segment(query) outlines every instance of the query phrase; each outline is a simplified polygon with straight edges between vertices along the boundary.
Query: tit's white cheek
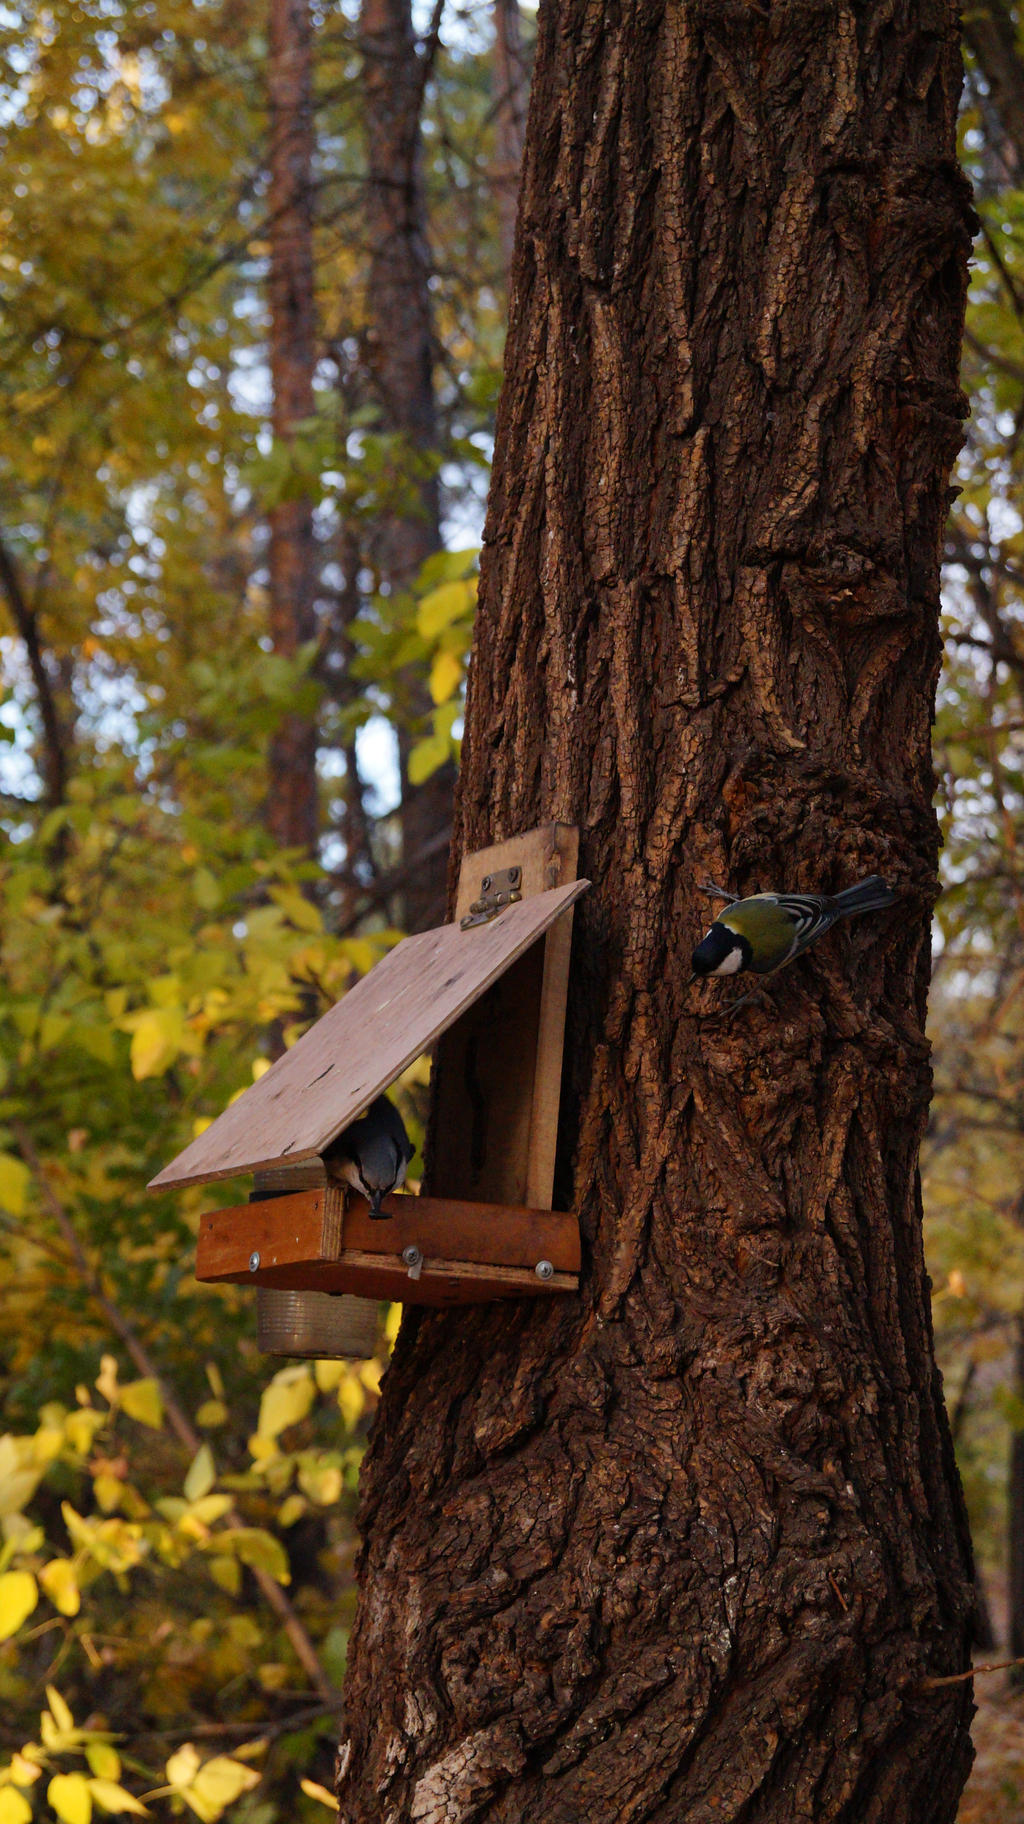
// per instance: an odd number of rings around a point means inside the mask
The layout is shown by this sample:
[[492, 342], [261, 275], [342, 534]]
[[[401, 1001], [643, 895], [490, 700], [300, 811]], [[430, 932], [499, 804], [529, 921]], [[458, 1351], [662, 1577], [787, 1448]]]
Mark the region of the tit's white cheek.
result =
[[716, 975], [730, 975], [739, 971], [743, 965], [743, 955], [741, 950], [737, 949], [728, 953], [721, 963], [712, 973]]

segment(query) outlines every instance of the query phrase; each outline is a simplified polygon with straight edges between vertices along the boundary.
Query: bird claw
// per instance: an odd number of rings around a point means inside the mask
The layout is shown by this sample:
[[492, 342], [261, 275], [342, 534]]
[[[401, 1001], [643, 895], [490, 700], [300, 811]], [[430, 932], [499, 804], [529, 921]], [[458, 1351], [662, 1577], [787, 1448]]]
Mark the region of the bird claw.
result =
[[698, 883], [697, 890], [709, 896], [717, 897], [729, 903], [738, 903], [738, 896], [712, 883]]

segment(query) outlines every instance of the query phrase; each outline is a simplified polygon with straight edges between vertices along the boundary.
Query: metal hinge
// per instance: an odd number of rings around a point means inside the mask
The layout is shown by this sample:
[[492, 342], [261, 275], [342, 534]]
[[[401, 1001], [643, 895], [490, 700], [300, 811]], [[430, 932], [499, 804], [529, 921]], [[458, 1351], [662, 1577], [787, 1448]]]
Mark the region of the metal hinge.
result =
[[514, 866], [484, 876], [481, 883], [481, 896], [471, 903], [470, 911], [460, 920], [460, 928], [467, 929], [489, 922], [507, 906], [521, 900], [522, 867]]

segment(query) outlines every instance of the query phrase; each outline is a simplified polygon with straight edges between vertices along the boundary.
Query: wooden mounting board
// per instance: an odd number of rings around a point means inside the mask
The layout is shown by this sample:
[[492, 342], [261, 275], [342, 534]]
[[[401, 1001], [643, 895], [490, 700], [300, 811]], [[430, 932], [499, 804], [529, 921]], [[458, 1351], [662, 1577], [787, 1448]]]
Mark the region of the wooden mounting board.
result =
[[[508, 1206], [550, 1209], [553, 1188], [572, 926], [572, 911], [549, 927], [545, 939], [520, 956], [442, 1037], [437, 1054], [436, 1124], [428, 1190], [440, 1197], [492, 1201]], [[460, 920], [480, 893], [483, 876], [518, 864], [524, 902], [543, 898], [554, 888], [567, 889], [576, 879], [579, 838], [576, 826], [552, 822], [463, 857], [454, 916]]]
[[150, 1189], [210, 1181], [280, 1164], [314, 1158], [546, 932], [591, 884], [582, 879], [512, 904], [489, 923], [464, 932], [456, 922], [404, 940], [360, 981], [254, 1084], [152, 1180]]
[[[456, 1202], [400, 1195], [384, 1200], [392, 1214], [385, 1221], [370, 1218], [368, 1201], [329, 1185], [207, 1213], [201, 1218], [195, 1272], [199, 1280], [351, 1293], [409, 1303], [437, 1305], [566, 1292], [577, 1289], [580, 1260], [579, 1228], [574, 1216], [555, 1212]], [[423, 1256], [421, 1275], [413, 1281], [401, 1256], [407, 1246], [416, 1244]], [[538, 1280], [534, 1268], [544, 1258], [555, 1268], [551, 1280]], [[254, 1252], [261, 1256], [255, 1272], [249, 1264]]]

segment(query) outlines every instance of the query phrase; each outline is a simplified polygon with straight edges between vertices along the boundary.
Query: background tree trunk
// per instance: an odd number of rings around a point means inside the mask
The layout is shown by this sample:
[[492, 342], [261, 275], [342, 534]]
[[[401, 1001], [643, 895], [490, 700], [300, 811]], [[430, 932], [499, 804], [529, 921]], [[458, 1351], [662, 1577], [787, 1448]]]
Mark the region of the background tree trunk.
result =
[[[953, 1818], [969, 1762], [970, 1686], [920, 1687], [965, 1665], [972, 1602], [969, 1541], [932, 1352], [916, 1160], [931, 1085], [924, 1022], [936, 856], [928, 732], [938, 663], [938, 562], [949, 466], [961, 436], [957, 368], [971, 212], [953, 152], [960, 63], [952, 5], [831, 4], [777, 13], [710, 0], [609, 9], [572, 0], [542, 8], [526, 148], [515, 288], [467, 718], [457, 852], [556, 816], [581, 826], [581, 870], [596, 883], [577, 911], [559, 1176], [584, 1229], [586, 1268], [580, 1299], [405, 1317], [364, 1473], [362, 1595], [351, 1655], [339, 1783], [343, 1824], [577, 1824], [582, 1818], [686, 1824], [940, 1824]], [[694, 883], [834, 889], [876, 869], [900, 888], [899, 911], [844, 925], [731, 1022], [728, 984], [688, 985], [690, 951], [709, 918]]]
[[495, 152], [493, 176], [498, 212], [500, 238], [506, 273], [511, 269], [514, 248], [520, 176], [529, 84], [521, 37], [519, 0], [493, 0], [495, 39], [493, 61]]
[[[361, 15], [368, 170], [366, 204], [370, 260], [367, 294], [366, 360], [382, 429], [403, 441], [404, 494], [381, 517], [373, 552], [381, 579], [393, 592], [409, 588], [426, 558], [441, 547], [439, 486], [436, 468], [438, 429], [433, 377], [435, 346], [429, 282], [431, 273], [422, 174], [422, 112], [425, 86], [436, 49], [440, 5], [427, 43], [418, 50], [413, 29], [410, 0], [363, 0]], [[417, 736], [416, 719], [430, 713], [431, 700], [421, 676], [407, 679], [409, 717], [399, 740], [402, 787], [401, 827], [404, 859], [430, 850], [432, 838], [450, 827], [454, 777], [450, 767], [441, 768], [417, 788], [407, 778], [407, 755]], [[405, 927], [412, 932], [439, 922], [444, 912], [445, 857], [441, 848], [403, 892]]]
[[[271, 0], [269, 30], [270, 175], [269, 220], [270, 262], [270, 364], [273, 396], [272, 425], [275, 442], [292, 441], [296, 425], [313, 416], [316, 343], [311, 172], [313, 149], [312, 86], [312, 31], [308, 0]], [[311, 498], [303, 495], [278, 501], [270, 510], [269, 583], [271, 636], [275, 651], [290, 657], [315, 637], [316, 556]], [[319, 829], [316, 765], [317, 731], [314, 717], [292, 713], [286, 716], [270, 742], [268, 824], [275, 841], [283, 847], [316, 851]]]

